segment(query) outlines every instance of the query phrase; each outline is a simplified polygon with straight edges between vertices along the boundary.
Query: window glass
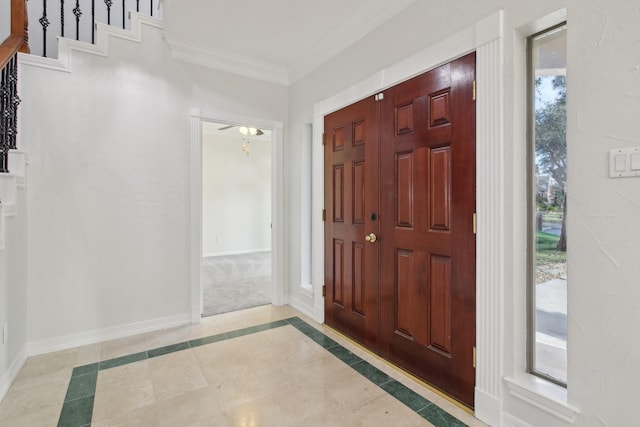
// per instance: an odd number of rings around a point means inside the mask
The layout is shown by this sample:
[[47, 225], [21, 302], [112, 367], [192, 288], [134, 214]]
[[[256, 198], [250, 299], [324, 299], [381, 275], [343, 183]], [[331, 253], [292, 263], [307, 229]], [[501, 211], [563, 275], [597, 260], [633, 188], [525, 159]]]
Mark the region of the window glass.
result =
[[560, 384], [566, 384], [567, 374], [567, 241], [566, 224], [567, 200], [566, 101], [566, 26], [562, 25], [533, 36], [529, 40], [530, 74], [530, 157], [531, 205], [530, 214], [531, 232], [530, 317], [530, 340], [529, 359], [530, 371]]

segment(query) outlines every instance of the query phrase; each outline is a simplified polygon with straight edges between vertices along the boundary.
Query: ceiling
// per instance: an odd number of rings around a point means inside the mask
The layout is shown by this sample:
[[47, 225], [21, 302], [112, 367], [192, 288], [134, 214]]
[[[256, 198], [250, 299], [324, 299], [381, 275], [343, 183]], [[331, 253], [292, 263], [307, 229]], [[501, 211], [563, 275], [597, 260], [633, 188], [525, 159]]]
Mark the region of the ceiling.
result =
[[165, 37], [177, 59], [278, 84], [289, 85], [300, 79], [410, 5], [416, 0], [268, 0], [192, 0], [188, 1], [164, 0]]

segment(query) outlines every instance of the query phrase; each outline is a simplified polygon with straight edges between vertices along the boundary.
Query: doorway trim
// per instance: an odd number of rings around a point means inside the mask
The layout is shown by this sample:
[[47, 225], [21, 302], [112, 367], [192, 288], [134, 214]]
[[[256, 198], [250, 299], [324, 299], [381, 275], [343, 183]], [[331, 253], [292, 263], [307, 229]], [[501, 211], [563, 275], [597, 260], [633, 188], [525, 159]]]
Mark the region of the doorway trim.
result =
[[272, 228], [271, 233], [272, 267], [271, 277], [272, 289], [272, 304], [279, 306], [286, 303], [285, 288], [283, 284], [283, 212], [283, 147], [283, 126], [282, 122], [216, 111], [211, 109], [193, 107], [190, 113], [190, 158], [191, 162], [190, 185], [191, 189], [190, 196], [190, 261], [191, 319], [192, 323], [200, 322], [202, 311], [201, 261], [203, 256], [202, 243], [202, 122], [213, 122], [234, 125], [249, 125], [272, 131], [271, 146], [271, 208]]
[[449, 37], [393, 66], [379, 71], [361, 82], [314, 105], [313, 139], [312, 218], [312, 279], [314, 294], [314, 320], [324, 321], [324, 307], [322, 293], [324, 282], [324, 225], [321, 215], [324, 203], [324, 161], [322, 139], [324, 128], [324, 116], [473, 51], [476, 52], [477, 99], [476, 104], [476, 210], [477, 214], [476, 261], [476, 355], [475, 417], [492, 425], [500, 425], [502, 408], [502, 387], [504, 347], [503, 328], [504, 309], [503, 298], [505, 285], [503, 271], [505, 234], [503, 225], [504, 209], [504, 96], [503, 11], [498, 11], [473, 25]]

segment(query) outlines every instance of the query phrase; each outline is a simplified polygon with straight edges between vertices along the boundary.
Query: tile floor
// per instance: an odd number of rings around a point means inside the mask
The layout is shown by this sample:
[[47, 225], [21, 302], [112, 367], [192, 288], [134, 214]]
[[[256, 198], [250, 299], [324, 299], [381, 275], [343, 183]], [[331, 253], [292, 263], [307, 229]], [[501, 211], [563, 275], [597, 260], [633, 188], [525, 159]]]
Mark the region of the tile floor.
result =
[[200, 323], [29, 358], [0, 405], [0, 423], [3, 427], [24, 426], [261, 426], [485, 426], [472, 416], [327, 328], [314, 322], [290, 307], [276, 307], [270, 305], [205, 318]]

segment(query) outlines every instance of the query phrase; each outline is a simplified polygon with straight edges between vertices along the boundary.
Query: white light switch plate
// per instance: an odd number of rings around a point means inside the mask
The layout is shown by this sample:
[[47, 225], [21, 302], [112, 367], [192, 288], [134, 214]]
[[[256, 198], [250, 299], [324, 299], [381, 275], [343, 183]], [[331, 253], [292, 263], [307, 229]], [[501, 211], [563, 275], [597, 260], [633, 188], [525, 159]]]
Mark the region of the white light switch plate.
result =
[[632, 147], [634, 148], [615, 149], [609, 151], [609, 178], [634, 177], [640, 177], [640, 147]]

